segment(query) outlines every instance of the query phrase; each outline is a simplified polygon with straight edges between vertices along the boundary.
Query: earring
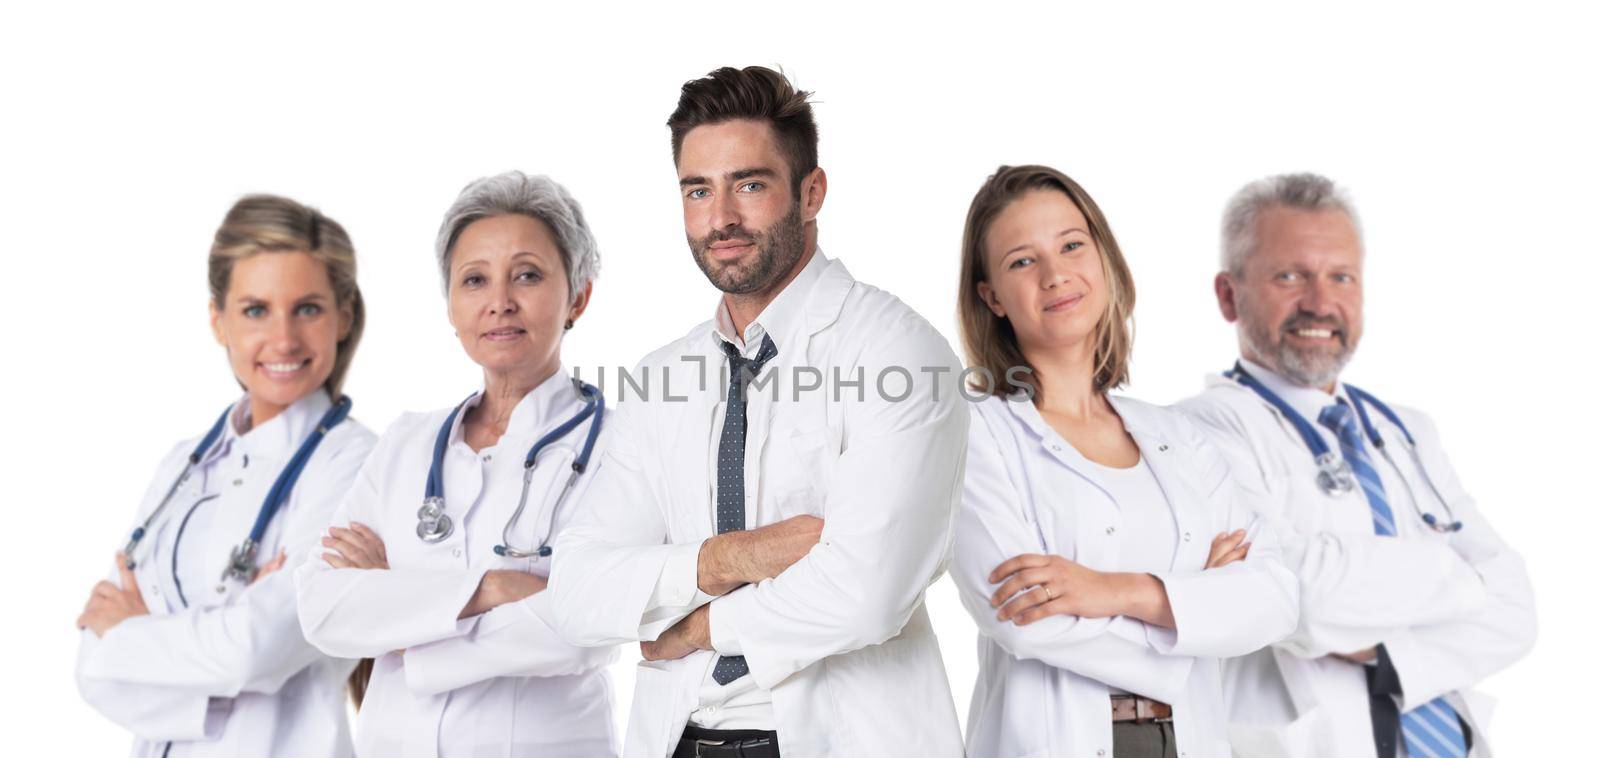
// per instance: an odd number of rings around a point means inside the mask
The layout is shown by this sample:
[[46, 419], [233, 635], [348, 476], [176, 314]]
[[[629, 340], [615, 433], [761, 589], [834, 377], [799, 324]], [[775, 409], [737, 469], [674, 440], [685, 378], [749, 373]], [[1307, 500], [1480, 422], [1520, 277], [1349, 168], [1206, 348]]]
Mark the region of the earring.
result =
[[564, 330], [570, 330], [574, 327], [574, 322], [570, 319], [565, 322]]

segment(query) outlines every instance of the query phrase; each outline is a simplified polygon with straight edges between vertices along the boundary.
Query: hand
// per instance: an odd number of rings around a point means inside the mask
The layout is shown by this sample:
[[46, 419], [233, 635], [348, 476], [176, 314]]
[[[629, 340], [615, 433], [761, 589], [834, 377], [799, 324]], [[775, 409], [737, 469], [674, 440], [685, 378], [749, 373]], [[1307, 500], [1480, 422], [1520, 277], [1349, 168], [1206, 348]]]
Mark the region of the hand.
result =
[[517, 570], [490, 570], [485, 573], [473, 595], [457, 617], [461, 619], [484, 613], [498, 606], [522, 600], [546, 589], [547, 579], [537, 575]]
[[286, 554], [282, 549], [272, 560], [259, 567], [254, 577], [250, 583], [252, 585], [260, 581], [268, 575], [282, 569], [286, 563]]
[[130, 617], [149, 614], [133, 572], [127, 566], [127, 558], [119, 552], [116, 556], [116, 566], [121, 587], [108, 581], [101, 581], [95, 585], [83, 612], [76, 622], [79, 629], [90, 629], [97, 637], [101, 637], [113, 627]]
[[1246, 534], [1245, 530], [1241, 529], [1230, 532], [1219, 533], [1214, 539], [1211, 545], [1208, 558], [1204, 567], [1206, 569], [1220, 568], [1234, 562], [1243, 560], [1247, 557], [1251, 543], [1244, 541]]
[[351, 521], [349, 528], [330, 527], [328, 535], [321, 539], [322, 545], [337, 552], [323, 554], [322, 559], [334, 568], [378, 569], [388, 569], [386, 548], [381, 538], [369, 528], [362, 524]]
[[1333, 657], [1341, 659], [1351, 663], [1364, 665], [1377, 659], [1377, 650], [1375, 646], [1367, 649], [1346, 653], [1332, 653]]
[[723, 595], [742, 585], [774, 577], [805, 556], [820, 540], [824, 521], [813, 516], [800, 515], [756, 529], [727, 532], [708, 539], [702, 545], [698, 560], [698, 584], [701, 590], [712, 595]]
[[679, 659], [699, 650], [710, 650], [709, 611], [710, 603], [699, 607], [664, 632], [654, 641], [640, 641], [641, 654], [645, 660], [650, 661]]
[[1001, 563], [988, 577], [989, 583], [1002, 585], [990, 597], [991, 607], [999, 608], [996, 619], [1026, 625], [1050, 615], [1101, 618], [1124, 615], [1169, 628], [1175, 624], [1162, 582], [1149, 574], [1096, 571], [1057, 555], [1023, 554]]

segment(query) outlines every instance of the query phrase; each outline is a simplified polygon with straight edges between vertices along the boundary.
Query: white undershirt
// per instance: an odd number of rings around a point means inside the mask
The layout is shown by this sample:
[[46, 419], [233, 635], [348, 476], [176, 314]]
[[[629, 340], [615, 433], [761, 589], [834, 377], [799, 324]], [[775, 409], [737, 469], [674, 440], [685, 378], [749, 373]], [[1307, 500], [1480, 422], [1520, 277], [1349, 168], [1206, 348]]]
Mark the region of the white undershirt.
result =
[[[1095, 483], [1106, 491], [1122, 514], [1124, 539], [1118, 560], [1106, 570], [1128, 572], [1148, 572], [1170, 570], [1177, 547], [1177, 528], [1168, 500], [1142, 455], [1138, 463], [1129, 468], [1116, 468], [1089, 461], [1092, 467], [1088, 472]], [[1123, 689], [1111, 687], [1112, 695], [1129, 694]]]
[[1115, 468], [1090, 461], [1093, 467], [1090, 473], [1095, 483], [1107, 492], [1122, 515], [1125, 539], [1121, 542], [1123, 548], [1115, 565], [1107, 568], [1113, 571], [1136, 572], [1170, 571], [1177, 548], [1177, 528], [1168, 499], [1142, 456], [1138, 463], [1129, 468]]

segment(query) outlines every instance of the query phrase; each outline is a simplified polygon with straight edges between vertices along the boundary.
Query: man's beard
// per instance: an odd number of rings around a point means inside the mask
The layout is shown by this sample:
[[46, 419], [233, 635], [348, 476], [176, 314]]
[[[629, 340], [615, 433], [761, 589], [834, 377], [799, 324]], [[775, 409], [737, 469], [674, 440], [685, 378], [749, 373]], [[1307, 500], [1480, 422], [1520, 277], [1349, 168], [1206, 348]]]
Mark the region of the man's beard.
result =
[[[747, 295], [767, 291], [793, 268], [804, 252], [804, 233], [799, 203], [795, 203], [785, 216], [763, 231], [752, 232], [740, 226], [715, 231], [703, 238], [687, 238], [693, 257], [707, 278], [722, 292], [735, 295]], [[710, 260], [708, 253], [711, 243], [736, 240], [754, 245], [753, 257], [739, 263], [720, 263]]]
[[[1297, 312], [1274, 329], [1251, 314], [1251, 306], [1245, 298], [1237, 300], [1239, 320], [1243, 327], [1240, 331], [1246, 349], [1269, 368], [1298, 385], [1314, 388], [1324, 388], [1334, 383], [1352, 356], [1355, 348], [1348, 325], [1338, 318], [1320, 318], [1304, 312]], [[1300, 349], [1288, 342], [1289, 331], [1308, 327], [1334, 330], [1340, 346], [1334, 350]]]

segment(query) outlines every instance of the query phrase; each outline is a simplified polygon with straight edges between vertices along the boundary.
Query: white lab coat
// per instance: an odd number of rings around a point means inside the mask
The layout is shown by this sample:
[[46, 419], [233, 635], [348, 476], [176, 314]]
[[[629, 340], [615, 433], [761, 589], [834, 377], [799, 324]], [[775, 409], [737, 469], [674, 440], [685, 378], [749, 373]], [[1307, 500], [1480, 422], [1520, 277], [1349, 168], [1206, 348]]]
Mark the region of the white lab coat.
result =
[[[1030, 400], [995, 396], [976, 406], [968, 448], [964, 499], [957, 524], [952, 575], [979, 629], [979, 672], [968, 720], [968, 754], [990, 758], [1041, 758], [1045, 756], [1111, 756], [1110, 686], [1170, 703], [1180, 758], [1225, 758], [1230, 755], [1225, 733], [1220, 658], [1245, 654], [1277, 641], [1294, 629], [1298, 609], [1294, 575], [1281, 563], [1274, 531], [1251, 512], [1231, 482], [1225, 461], [1196, 426], [1175, 411], [1123, 397], [1109, 398], [1165, 495], [1179, 534], [1171, 564], [1151, 573], [1164, 583], [1177, 627], [1165, 630], [1125, 616], [1094, 619], [1054, 616], [1023, 626], [996, 620], [988, 574], [1002, 562], [1023, 553], [1053, 553], [1093, 569], [1114, 570], [1125, 539], [1132, 539], [1115, 504], [1096, 484], [1090, 464], [1044, 421]], [[1250, 529], [1252, 546], [1247, 559], [1219, 569], [1203, 570], [1214, 535], [1242, 528]]]
[[[91, 706], [135, 734], [134, 756], [350, 756], [351, 744], [345, 710], [344, 685], [352, 663], [327, 657], [303, 640], [296, 615], [291, 571], [279, 570], [250, 585], [218, 581], [233, 549], [248, 536], [267, 493], [290, 458], [332, 403], [320, 390], [241, 436], [230, 429], [175, 495], [135, 551], [135, 575], [150, 615], [126, 619], [100, 638], [84, 630], [76, 669], [79, 690]], [[372, 448], [376, 436], [350, 417], [326, 434], [266, 532], [256, 560], [263, 564], [286, 548], [289, 566], [310, 553], [324, 525]], [[183, 440], [164, 458], [138, 509], [137, 525], [157, 507], [200, 439]], [[181, 588], [188, 607], [180, 600], [172, 556], [180, 537], [187, 556], [199, 545], [208, 584]], [[198, 507], [210, 510], [207, 530], [184, 529], [186, 516]]]
[[[564, 369], [531, 391], [516, 407], [498, 443], [475, 452], [462, 440], [463, 411], [453, 424], [444, 464], [445, 511], [454, 521], [454, 530], [445, 540], [428, 545], [417, 537], [416, 528], [437, 434], [451, 409], [405, 414], [385, 432], [356, 483], [327, 525], [366, 524], [385, 541], [389, 570], [333, 569], [317, 553], [296, 571], [301, 622], [308, 640], [331, 655], [375, 658], [374, 672], [356, 723], [357, 754], [371, 758], [431, 756], [615, 756], [611, 685], [603, 667], [615, 659], [616, 648], [579, 648], [561, 641], [550, 624], [548, 591], [465, 619], [456, 619], [489, 569], [512, 569], [548, 576], [550, 558], [509, 558], [493, 554], [520, 495], [526, 453], [540, 437], [575, 415], [583, 405]], [[590, 428], [586, 421], [545, 449], [537, 460], [525, 511], [511, 535], [517, 548], [530, 549], [564, 528], [593, 476], [592, 464], [558, 514], [551, 510]], [[608, 410], [592, 461], [601, 455], [613, 421]]]
[[[968, 412], [951, 381], [959, 367], [946, 342], [928, 323], [891, 295], [855, 281], [841, 262], [833, 260], [805, 294], [803, 313], [792, 328], [774, 335], [779, 354], [760, 376], [776, 372], [780, 390], [770, 403], [752, 383], [747, 456], [759, 456], [761, 477], [746, 482], [746, 492], [765, 501], [756, 511], [787, 517], [811, 513], [826, 520], [820, 544], [779, 576], [711, 600], [712, 639], [735, 641], [758, 685], [770, 692], [779, 746], [785, 758], [833, 756], [959, 756], [960, 736], [938, 646], [923, 604], [923, 593], [945, 567], [963, 460]], [[709, 321], [644, 360], [634, 374], [649, 375], [654, 396], [620, 402], [616, 436], [581, 510], [559, 543], [552, 585], [561, 634], [580, 645], [654, 638], [707, 599], [696, 588], [694, 565], [701, 542], [715, 533], [707, 456], [724, 358]], [[679, 660], [640, 663], [625, 748], [629, 758], [662, 758], [675, 748], [715, 654], [702, 650]], [[903, 366], [918, 377], [908, 398], [896, 403], [879, 396], [873, 384], [883, 366]], [[825, 389], [793, 394], [796, 365], [821, 369]], [[846, 386], [838, 396], [826, 388], [836, 367], [846, 382], [864, 370], [864, 394]], [[945, 369], [937, 400], [927, 374], [916, 374], [925, 365]], [[898, 395], [905, 383], [891, 377], [887, 394]]]
[[[1444, 695], [1474, 730], [1474, 756], [1489, 756], [1485, 729], [1492, 701], [1469, 688], [1524, 655], [1534, 642], [1535, 622], [1531, 587], [1521, 558], [1498, 537], [1460, 483], [1443, 450], [1433, 422], [1417, 410], [1394, 407], [1416, 439], [1421, 462], [1465, 529], [1444, 535], [1427, 527], [1410, 503], [1407, 487], [1396, 487], [1386, 460], [1367, 442], [1369, 455], [1384, 477], [1398, 536], [1375, 536], [1369, 504], [1359, 489], [1342, 496], [1325, 495], [1315, 484], [1316, 464], [1298, 432], [1278, 411], [1243, 385], [1220, 375], [1209, 377], [1206, 391], [1179, 406], [1211, 432], [1229, 458], [1236, 478], [1283, 537], [1285, 560], [1299, 574], [1302, 604], [1299, 626], [1291, 636], [1270, 649], [1230, 662], [1225, 673], [1235, 750], [1240, 757], [1273, 756], [1359, 758], [1375, 755], [1365, 674], [1361, 666], [1326, 656], [1330, 653], [1359, 651], [1383, 642], [1404, 688], [1403, 711]], [[1397, 472], [1426, 509], [1442, 520], [1447, 516], [1404, 448], [1401, 431], [1373, 409], [1369, 415], [1389, 444]], [[1335, 452], [1339, 441], [1308, 416]]]

